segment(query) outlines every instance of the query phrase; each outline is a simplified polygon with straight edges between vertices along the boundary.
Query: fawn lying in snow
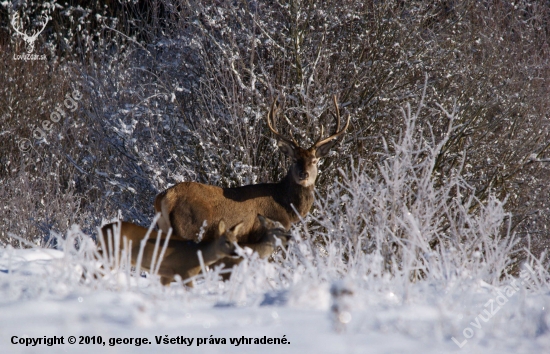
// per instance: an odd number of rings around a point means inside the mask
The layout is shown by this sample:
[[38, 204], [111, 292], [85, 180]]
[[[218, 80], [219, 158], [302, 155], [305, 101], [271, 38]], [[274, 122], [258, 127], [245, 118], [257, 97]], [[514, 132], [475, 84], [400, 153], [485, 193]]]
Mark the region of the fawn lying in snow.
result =
[[[237, 258], [236, 247], [236, 242], [238, 234], [241, 229], [242, 222], [227, 230], [223, 219], [218, 225], [218, 238], [210, 241], [202, 241], [198, 243], [179, 239], [170, 239], [158, 270], [162, 284], [168, 285], [177, 273], [184, 281], [196, 275], [201, 271], [201, 267], [197, 252], [201, 251], [205, 266], [224, 264], [230, 268], [239, 263], [243, 258]], [[120, 242], [119, 252], [123, 250], [125, 245], [124, 238], [131, 242], [131, 264], [136, 265], [142, 240], [146, 237], [148, 229], [128, 222], [121, 221], [119, 227], [119, 222], [108, 224], [102, 227], [103, 244], [107, 247], [106, 255], [115, 256], [114, 252], [110, 250], [115, 242], [107, 242], [109, 235], [114, 235], [119, 233], [121, 237]], [[247, 247], [258, 253], [261, 258], [268, 258], [276, 249], [278, 239], [285, 248], [291, 235], [285, 231], [284, 226], [280, 223], [259, 215], [258, 217], [263, 228], [260, 240], [255, 243], [244, 243], [239, 245], [243, 248]], [[154, 255], [157, 238], [165, 240], [166, 236], [163, 232], [152, 231], [149, 238], [145, 243], [140, 267], [145, 270], [149, 270], [153, 257], [160, 257]], [[229, 275], [224, 275], [224, 279], [228, 279]], [[160, 254], [160, 246], [157, 253]], [[187, 285], [192, 286], [191, 281]]]
[[[196, 243], [192, 241], [178, 240], [169, 240], [162, 260], [158, 269], [162, 285], [168, 285], [177, 273], [184, 281], [196, 275], [201, 271], [201, 266], [197, 252], [201, 250], [204, 265], [208, 266], [223, 258], [238, 256], [235, 251], [236, 245], [236, 236], [242, 224], [238, 224], [227, 230], [223, 220], [218, 223], [219, 238], [213, 240]], [[147, 234], [148, 229], [128, 222], [121, 221], [119, 227], [119, 222], [108, 224], [102, 227], [102, 235], [106, 241], [109, 234], [114, 235], [120, 231], [120, 244], [124, 245], [123, 239], [127, 237], [128, 245], [131, 240], [131, 265], [136, 265], [140, 249], [140, 244]], [[151, 237], [145, 243], [140, 267], [148, 271], [153, 257], [159, 258], [154, 254], [156, 239], [160, 237], [163, 241], [167, 236], [156, 231], [151, 231]], [[103, 242], [107, 248], [107, 254], [111, 256], [115, 253], [109, 249], [113, 247], [113, 242]], [[119, 252], [125, 247], [121, 245]], [[187, 284], [192, 287], [192, 281]], [[160, 255], [160, 246], [158, 251]]]

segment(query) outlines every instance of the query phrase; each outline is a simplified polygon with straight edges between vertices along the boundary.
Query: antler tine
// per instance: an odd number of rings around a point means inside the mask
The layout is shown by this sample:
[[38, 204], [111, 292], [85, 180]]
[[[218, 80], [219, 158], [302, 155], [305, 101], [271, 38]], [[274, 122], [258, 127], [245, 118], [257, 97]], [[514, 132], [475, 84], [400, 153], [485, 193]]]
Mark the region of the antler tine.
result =
[[290, 138], [295, 145], [298, 146], [299, 146], [298, 142], [296, 140], [292, 131], [292, 124], [291, 124], [289, 119], [283, 114], [284, 120], [288, 123], [291, 128], [289, 132], [290, 136]]
[[349, 113], [347, 116], [347, 120], [345, 126], [340, 131], [340, 116], [336, 95], [333, 95], [333, 100], [335, 107], [337, 122], [337, 126], [336, 133], [332, 135], [327, 138], [320, 141], [317, 141], [314, 145], [315, 149], [331, 141], [340, 137], [347, 129], [349, 125], [350, 117]]
[[275, 114], [277, 112], [276, 107], [277, 100], [275, 99], [272, 104], [270, 110], [267, 115], [267, 124], [272, 133], [276, 136], [277, 140], [280, 140], [286, 142], [286, 143], [294, 146], [298, 146], [298, 145], [294, 138], [292, 136], [292, 140], [289, 139], [285, 137], [276, 131], [273, 127], [273, 123], [272, 121]]
[[314, 145], [315, 145], [321, 140], [323, 135], [324, 135], [324, 127], [325, 126], [321, 125], [321, 132], [317, 140], [315, 141]]

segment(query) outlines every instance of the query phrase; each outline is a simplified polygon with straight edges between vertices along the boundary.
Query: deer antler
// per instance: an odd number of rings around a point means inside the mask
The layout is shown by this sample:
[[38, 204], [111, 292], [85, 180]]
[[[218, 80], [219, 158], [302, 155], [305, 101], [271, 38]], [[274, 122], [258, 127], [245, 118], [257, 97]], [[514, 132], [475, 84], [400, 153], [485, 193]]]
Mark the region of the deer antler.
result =
[[314, 146], [319, 142], [324, 134], [324, 127], [325, 126], [321, 125], [321, 132], [318, 138], [314, 143]]
[[276, 108], [277, 99], [275, 99], [272, 104], [270, 110], [267, 115], [267, 124], [272, 133], [276, 136], [277, 140], [283, 141], [284, 142], [292, 146], [298, 146], [298, 144], [294, 138], [289, 139], [285, 137], [276, 131], [273, 127], [273, 118], [274, 116], [277, 112], [277, 106]]
[[323, 145], [324, 145], [329, 142], [339, 138], [347, 129], [349, 125], [350, 117], [349, 113], [347, 116], [347, 120], [345, 126], [340, 131], [340, 114], [338, 104], [336, 97], [336, 95], [333, 96], [333, 101], [335, 108], [335, 112], [336, 112], [335, 116], [337, 120], [337, 122], [336, 133], [326, 138], [327, 139], [320, 140], [323, 134], [323, 130], [322, 128], [321, 134], [317, 141], [315, 142], [314, 147], [314, 148], [318, 148]]

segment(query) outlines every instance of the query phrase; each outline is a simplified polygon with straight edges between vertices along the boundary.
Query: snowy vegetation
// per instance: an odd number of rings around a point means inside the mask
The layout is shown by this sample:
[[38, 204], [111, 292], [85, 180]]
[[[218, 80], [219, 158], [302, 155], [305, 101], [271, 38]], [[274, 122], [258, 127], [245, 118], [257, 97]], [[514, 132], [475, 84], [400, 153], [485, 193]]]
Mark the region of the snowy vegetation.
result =
[[[550, 139], [548, 108], [550, 5], [537, 1], [329, 1], [325, 2], [137, 1], [108, 2], [90, 1], [49, 2], [0, 2], [1, 103], [0, 192], [0, 296], [2, 304], [34, 303], [38, 298], [51, 304], [68, 304], [60, 319], [81, 325], [89, 336], [101, 323], [122, 337], [124, 325], [150, 338], [181, 325], [197, 336], [259, 333], [250, 318], [258, 317], [264, 333], [287, 334], [293, 351], [305, 345], [324, 353], [340, 347], [339, 335], [348, 336], [348, 347], [363, 353], [369, 346], [357, 339], [366, 337], [382, 349], [385, 337], [397, 342], [395, 351], [539, 351], [550, 346], [549, 276], [546, 255], [549, 218], [548, 150]], [[192, 290], [179, 283], [163, 288], [152, 273], [140, 278], [123, 260], [106, 276], [101, 276], [95, 257], [95, 236], [102, 221], [118, 217], [147, 226], [153, 221], [153, 196], [180, 180], [231, 186], [279, 180], [289, 164], [276, 148], [264, 120], [270, 104], [277, 96], [287, 117], [276, 124], [306, 147], [321, 133], [335, 130], [329, 111], [333, 94], [337, 94], [343, 110], [351, 115], [351, 125], [342, 143], [321, 163], [314, 207], [309, 216], [292, 228], [295, 242], [266, 261], [247, 254], [228, 282], [219, 282], [220, 268], [199, 276]], [[25, 41], [11, 33], [10, 17], [16, 11], [29, 29], [45, 12], [52, 18], [33, 50], [47, 54], [47, 61], [15, 61], [12, 56], [25, 52]], [[46, 139], [34, 139], [33, 132], [75, 89], [84, 94], [76, 110], [53, 125]], [[246, 322], [236, 332], [223, 312], [227, 307]], [[102, 315], [69, 301], [75, 297], [105, 310]], [[24, 153], [18, 144], [25, 137], [33, 142]], [[0, 348], [16, 349], [3, 338]], [[43, 337], [37, 325], [30, 332]], [[312, 326], [322, 320], [328, 328]]]

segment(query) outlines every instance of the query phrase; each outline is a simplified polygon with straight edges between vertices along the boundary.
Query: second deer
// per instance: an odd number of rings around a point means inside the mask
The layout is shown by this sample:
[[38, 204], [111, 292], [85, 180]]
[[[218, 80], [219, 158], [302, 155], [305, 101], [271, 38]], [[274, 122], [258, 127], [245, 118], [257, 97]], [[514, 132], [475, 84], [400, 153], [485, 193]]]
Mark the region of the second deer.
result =
[[[223, 258], [236, 257], [236, 236], [240, 231], [242, 222], [226, 230], [225, 222], [221, 220], [218, 224], [218, 239], [196, 243], [179, 239], [169, 240], [164, 256], [160, 263], [158, 270], [163, 285], [167, 285], [174, 280], [174, 276], [178, 274], [184, 281], [200, 273], [201, 267], [197, 252], [201, 252], [203, 260], [205, 266], [209, 266]], [[120, 234], [121, 245], [124, 238], [131, 242], [131, 265], [136, 265], [140, 248], [140, 243], [146, 236], [148, 229], [128, 222], [121, 221], [105, 225], [101, 230], [105, 242], [102, 243], [108, 248], [100, 253], [117, 257], [112, 242], [107, 242], [110, 235]], [[140, 267], [148, 271], [154, 257], [159, 258], [155, 254], [156, 238], [165, 239], [166, 235], [152, 231], [150, 240], [148, 239], [143, 250], [143, 256]], [[121, 246], [118, 250], [119, 253], [125, 247]], [[186, 285], [193, 286], [191, 281]]]
[[[239, 243], [239, 246], [243, 248], [249, 248], [253, 253], [257, 253], [260, 258], [265, 259], [272, 255], [276, 250], [279, 244], [284, 249], [286, 249], [289, 241], [292, 237], [291, 232], [286, 231], [283, 225], [279, 222], [272, 220], [261, 215], [257, 215], [258, 219], [262, 227], [260, 241], [253, 243]], [[240, 257], [236, 258], [226, 258], [221, 259], [213, 264], [213, 266], [224, 264], [226, 268], [232, 268], [240, 263], [244, 259]], [[221, 275], [224, 280], [228, 280], [231, 274], [229, 271]]]

